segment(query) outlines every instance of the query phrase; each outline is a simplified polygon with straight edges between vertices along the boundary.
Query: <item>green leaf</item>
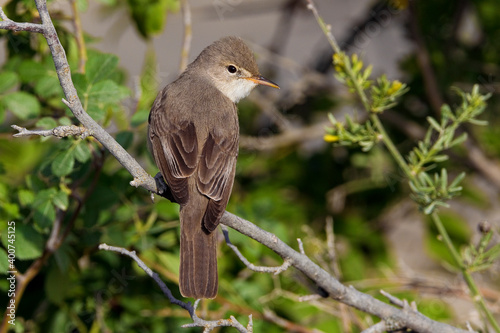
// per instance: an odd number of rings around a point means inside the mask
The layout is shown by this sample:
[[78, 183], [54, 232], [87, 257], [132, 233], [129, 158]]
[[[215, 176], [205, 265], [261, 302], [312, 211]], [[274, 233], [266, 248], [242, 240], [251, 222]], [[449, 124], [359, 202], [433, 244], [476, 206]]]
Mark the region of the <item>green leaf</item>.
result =
[[32, 95], [28, 93], [22, 91], [18, 91], [4, 96], [2, 100], [6, 108], [16, 115], [19, 118], [24, 120], [29, 119], [36, 118], [40, 113], [40, 105], [38, 100]]
[[5, 72], [0, 73], [0, 94], [1, 94], [11, 89], [16, 85], [18, 84], [19, 80], [19, 78], [17, 74], [13, 72], [7, 71], [3, 71]]
[[57, 192], [53, 187], [49, 189], [43, 190], [37, 193], [33, 204], [34, 212], [34, 221], [40, 228], [44, 229], [51, 226], [55, 219], [55, 209], [52, 202], [54, 197]]
[[55, 95], [62, 94], [62, 89], [60, 85], [59, 79], [55, 76], [43, 76], [35, 85], [35, 93], [39, 95], [44, 98], [48, 98]]
[[4, 104], [3, 103], [2, 99], [0, 99], [0, 123], [3, 123], [5, 115], [5, 110], [6, 108]]
[[145, 109], [141, 109], [143, 110], [139, 110], [132, 116], [131, 121], [131, 125], [134, 127], [136, 127], [148, 121], [149, 113], [150, 113], [149, 110]]
[[84, 163], [90, 158], [91, 154], [91, 152], [86, 141], [82, 140], [75, 148], [74, 152], [74, 156], [79, 162]]
[[54, 195], [52, 199], [52, 203], [57, 207], [62, 210], [65, 211], [67, 210], [69, 201], [68, 199], [68, 195], [66, 192], [60, 191]]
[[126, 96], [126, 94], [122, 87], [113, 81], [109, 80], [105, 80], [99, 82], [91, 87], [89, 93], [89, 104], [96, 103], [94, 104], [103, 103], [117, 103]]
[[34, 82], [42, 78], [47, 73], [47, 69], [41, 64], [37, 62], [30, 60], [26, 60], [28, 61], [23, 61], [19, 68], [19, 72], [21, 81], [25, 83]]
[[[15, 226], [15, 235], [16, 259], [23, 260], [30, 260], [35, 259], [41, 256], [43, 252], [44, 246], [44, 239], [42, 235], [35, 230], [32, 226], [17, 222]], [[2, 233], [2, 242], [6, 247], [7, 243], [7, 233]]]
[[94, 84], [104, 79], [108, 78], [111, 73], [115, 70], [119, 60], [117, 56], [111, 54], [97, 53], [93, 53], [89, 55], [89, 58], [86, 64], [86, 78], [90, 84]]
[[58, 126], [56, 121], [54, 118], [50, 117], [44, 117], [37, 121], [36, 126], [36, 127], [44, 129], [52, 129]]
[[58, 154], [52, 162], [51, 169], [55, 176], [61, 177], [70, 174], [73, 169], [74, 165], [74, 160], [73, 149], [68, 149], [70, 150], [63, 151]]
[[71, 288], [67, 274], [62, 273], [56, 265], [52, 265], [47, 274], [45, 281], [45, 294], [51, 302], [62, 305], [64, 300], [68, 293]]
[[10, 270], [8, 262], [8, 258], [7, 253], [3, 248], [0, 248], [0, 274], [7, 274], [7, 270], [8, 272]]
[[132, 144], [133, 138], [133, 133], [129, 131], [122, 131], [116, 135], [116, 140], [120, 145], [126, 149]]
[[72, 122], [70, 118], [66, 117], [60, 117], [58, 121], [61, 126], [67, 126], [72, 125]]
[[18, 195], [19, 201], [22, 206], [27, 206], [33, 203], [35, 197], [34, 192], [26, 189], [21, 189], [20, 191], [19, 189]]

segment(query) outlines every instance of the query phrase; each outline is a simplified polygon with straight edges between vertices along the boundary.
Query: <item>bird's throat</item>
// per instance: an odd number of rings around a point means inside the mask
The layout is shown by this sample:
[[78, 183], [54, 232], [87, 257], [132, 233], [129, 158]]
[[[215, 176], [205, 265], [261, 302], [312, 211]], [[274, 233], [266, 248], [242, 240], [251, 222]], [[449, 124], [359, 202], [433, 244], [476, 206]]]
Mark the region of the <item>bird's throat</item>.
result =
[[226, 82], [218, 81], [214, 80], [214, 83], [218, 90], [220, 91], [232, 101], [237, 104], [241, 99], [247, 97], [252, 90], [257, 84], [251, 81], [244, 79], [237, 79], [231, 82]]

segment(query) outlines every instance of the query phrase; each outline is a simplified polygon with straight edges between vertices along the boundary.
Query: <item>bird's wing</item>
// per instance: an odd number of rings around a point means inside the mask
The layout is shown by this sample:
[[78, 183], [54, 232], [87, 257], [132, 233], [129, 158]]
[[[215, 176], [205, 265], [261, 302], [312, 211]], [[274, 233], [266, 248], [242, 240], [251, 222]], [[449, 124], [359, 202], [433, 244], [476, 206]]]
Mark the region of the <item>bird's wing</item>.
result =
[[197, 185], [200, 192], [212, 199], [209, 203], [203, 219], [203, 226], [209, 232], [213, 231], [217, 226], [220, 218], [224, 212], [230, 196], [234, 179], [236, 162], [238, 151], [238, 132], [236, 129], [236, 135], [229, 137], [219, 134], [214, 131], [209, 132], [201, 153], [198, 168], [198, 180]]
[[150, 117], [150, 121], [149, 136], [155, 161], [167, 183], [177, 203], [181, 205], [186, 203], [188, 199], [188, 183], [187, 178], [193, 174], [196, 168], [198, 156], [198, 146], [195, 126], [192, 122], [184, 121], [177, 123], [173, 123], [167, 119], [167, 113], [162, 110], [153, 107]]

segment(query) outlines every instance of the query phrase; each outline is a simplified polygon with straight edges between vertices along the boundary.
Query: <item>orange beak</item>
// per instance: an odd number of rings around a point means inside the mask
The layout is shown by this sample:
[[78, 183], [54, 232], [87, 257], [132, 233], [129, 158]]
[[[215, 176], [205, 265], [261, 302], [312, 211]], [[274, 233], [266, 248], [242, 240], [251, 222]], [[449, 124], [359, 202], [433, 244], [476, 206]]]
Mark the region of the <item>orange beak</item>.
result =
[[259, 76], [254, 76], [246, 79], [261, 85], [264, 85], [279, 89], [281, 88], [278, 85], [271, 81], [267, 79], [262, 76], [258, 75]]

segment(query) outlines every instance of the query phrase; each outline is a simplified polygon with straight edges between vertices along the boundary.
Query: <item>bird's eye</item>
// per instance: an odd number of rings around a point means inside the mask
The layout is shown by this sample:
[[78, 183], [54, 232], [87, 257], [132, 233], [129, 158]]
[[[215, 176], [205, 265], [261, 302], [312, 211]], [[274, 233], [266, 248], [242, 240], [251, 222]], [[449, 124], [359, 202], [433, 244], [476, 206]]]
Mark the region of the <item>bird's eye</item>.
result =
[[229, 65], [227, 68], [228, 72], [232, 74], [236, 73], [237, 69], [234, 65]]

